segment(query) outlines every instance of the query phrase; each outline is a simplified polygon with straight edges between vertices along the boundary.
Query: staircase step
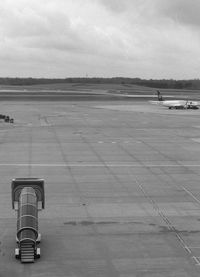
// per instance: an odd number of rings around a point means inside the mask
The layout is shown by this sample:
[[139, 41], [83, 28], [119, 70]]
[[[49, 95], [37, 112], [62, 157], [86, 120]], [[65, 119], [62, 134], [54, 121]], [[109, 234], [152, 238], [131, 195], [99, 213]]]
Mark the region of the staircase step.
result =
[[34, 249], [32, 243], [26, 242], [28, 243], [23, 242], [25, 243], [21, 244], [21, 262], [24, 263], [30, 263], [34, 262]]
[[30, 259], [21, 259], [21, 262], [24, 263], [34, 263], [34, 259], [32, 258], [28, 258]]
[[24, 257], [25, 256], [22, 257], [21, 255], [21, 262], [34, 262], [34, 255], [30, 255], [32, 256], [28, 256]]

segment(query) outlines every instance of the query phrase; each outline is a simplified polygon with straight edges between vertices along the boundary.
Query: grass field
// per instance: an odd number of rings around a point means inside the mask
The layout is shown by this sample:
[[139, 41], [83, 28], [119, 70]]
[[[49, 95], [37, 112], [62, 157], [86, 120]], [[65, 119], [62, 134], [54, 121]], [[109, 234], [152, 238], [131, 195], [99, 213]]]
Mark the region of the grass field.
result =
[[[95, 94], [96, 97], [98, 94], [102, 96], [102, 93], [113, 95], [116, 100], [118, 100], [117, 96], [118, 94], [125, 95], [152, 95], [153, 98], [155, 98], [156, 91], [159, 90], [156, 88], [152, 88], [135, 85], [125, 84], [96, 84], [74, 83], [59, 83], [55, 84], [45, 84], [41, 85], [21, 86], [0, 86], [0, 96], [2, 101], [2, 96], [7, 101], [11, 96], [20, 95], [25, 95], [23, 96], [30, 95], [34, 96], [45, 95], [51, 95], [62, 96], [71, 94], [77, 96], [77, 93], [85, 94], [89, 93], [89, 95]], [[200, 100], [200, 92], [197, 90], [163, 89], [159, 89], [165, 99], [166, 96], [168, 100], [171, 95], [173, 100], [175, 96], [178, 99]], [[132, 101], [133, 99], [128, 98], [128, 101]]]

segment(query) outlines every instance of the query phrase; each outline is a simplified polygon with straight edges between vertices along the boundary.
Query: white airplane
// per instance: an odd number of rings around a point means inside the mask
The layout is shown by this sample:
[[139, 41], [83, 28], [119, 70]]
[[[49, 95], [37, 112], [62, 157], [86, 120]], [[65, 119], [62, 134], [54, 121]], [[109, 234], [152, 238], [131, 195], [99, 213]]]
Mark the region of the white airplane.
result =
[[162, 95], [161, 94], [159, 90], [157, 90], [158, 101], [149, 101], [153, 104], [158, 104], [169, 108], [170, 109], [199, 109], [200, 103], [199, 101], [183, 100], [164, 100]]

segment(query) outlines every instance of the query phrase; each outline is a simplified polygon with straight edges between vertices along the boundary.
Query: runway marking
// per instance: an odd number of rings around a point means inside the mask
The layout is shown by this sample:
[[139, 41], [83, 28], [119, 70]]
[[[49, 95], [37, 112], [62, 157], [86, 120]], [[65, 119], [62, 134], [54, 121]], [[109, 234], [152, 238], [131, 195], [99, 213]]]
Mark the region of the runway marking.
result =
[[186, 245], [184, 246], [186, 250], [190, 255], [192, 252], [190, 249], [190, 247], [189, 247]]
[[153, 208], [163, 220], [166, 224], [169, 230], [173, 231], [176, 237], [180, 243], [181, 245], [187, 252], [190, 256], [191, 259], [191, 257], [195, 259], [195, 265], [200, 265], [200, 262], [197, 257], [193, 256], [192, 257], [192, 252], [191, 250], [185, 242], [184, 240], [178, 232], [175, 227], [165, 214], [160, 210], [159, 206], [153, 198], [147, 193], [146, 192], [142, 185], [137, 179], [135, 176], [135, 180], [141, 190], [146, 198], [148, 199], [151, 204], [152, 204]]
[[194, 264], [200, 266], [200, 261], [197, 257], [193, 256], [192, 258], [195, 260], [196, 264]]
[[196, 202], [200, 204], [200, 200], [195, 197], [192, 193], [193, 192], [191, 192], [184, 187], [182, 187], [184, 191], [188, 193]]
[[[78, 162], [76, 163], [56, 163], [52, 164], [46, 163], [0, 163], [0, 166], [29, 166], [48, 167], [65, 167], [67, 164], [67, 166], [76, 167], [103, 167], [107, 166], [112, 167], [131, 167], [135, 168], [156, 167], [169, 167], [173, 168], [188, 167], [200, 167], [200, 164], [192, 165], [185, 165], [187, 164], [182, 165], [178, 165], [168, 164], [164, 165], [158, 164], [136, 164], [116, 163], [111, 163], [107, 162], [101, 163], [90, 163]], [[200, 203], [200, 199], [199, 201], [190, 191], [189, 192], [186, 188], [182, 187], [183, 189], [184, 190], [193, 197], [196, 201]]]
[[[88, 163], [81, 162], [77, 163], [56, 163], [52, 164], [46, 163], [0, 163], [0, 166], [33, 166], [38, 167], [63, 167], [67, 166], [74, 167], [106, 167], [104, 166], [113, 167], [130, 167], [137, 168], [160, 167], [169, 167], [173, 168], [188, 167], [192, 167], [190, 168], [196, 167], [200, 167], [200, 164], [192, 165], [186, 165], [188, 164], [181, 165], [165, 164], [167, 165], [155, 164], [136, 164], [116, 163], [111, 163], [107, 162], [101, 163]], [[183, 189], [184, 190], [193, 197], [196, 201], [200, 203], [200, 199], [199, 201], [191, 192], [189, 192], [186, 188], [182, 187]]]

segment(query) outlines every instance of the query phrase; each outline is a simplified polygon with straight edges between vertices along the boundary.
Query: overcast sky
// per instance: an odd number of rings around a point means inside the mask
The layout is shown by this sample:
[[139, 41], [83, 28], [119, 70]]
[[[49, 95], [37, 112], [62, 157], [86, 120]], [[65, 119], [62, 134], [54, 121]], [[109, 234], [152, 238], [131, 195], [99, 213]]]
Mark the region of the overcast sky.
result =
[[0, 76], [37, 77], [80, 77], [88, 75], [90, 77], [111, 77], [116, 76], [150, 78], [168, 78], [179, 79], [200, 78], [200, 0], [75, 0], [0, 0]]

